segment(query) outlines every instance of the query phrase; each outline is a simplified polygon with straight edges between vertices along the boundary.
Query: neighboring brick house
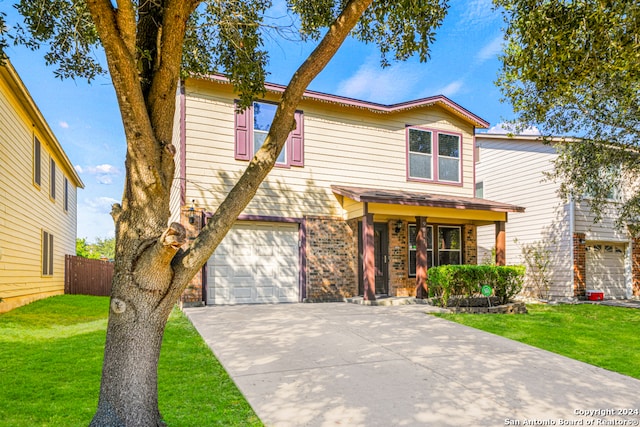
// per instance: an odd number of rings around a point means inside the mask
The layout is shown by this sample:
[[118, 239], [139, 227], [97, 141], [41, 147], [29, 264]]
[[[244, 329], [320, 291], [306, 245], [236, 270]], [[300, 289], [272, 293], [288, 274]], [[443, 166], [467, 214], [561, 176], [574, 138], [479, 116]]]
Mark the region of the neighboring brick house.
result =
[[[552, 144], [545, 144], [538, 136], [512, 136], [497, 134], [476, 134], [476, 140], [479, 156], [476, 166], [476, 182], [484, 197], [494, 198], [525, 207], [527, 212], [512, 215], [506, 227], [509, 238], [507, 242], [507, 264], [521, 264], [525, 262], [521, 249], [529, 245], [539, 245], [540, 253], [547, 253], [549, 286], [546, 297], [553, 299], [584, 297], [587, 291], [604, 291], [604, 298], [627, 298], [640, 295], [640, 240], [632, 238], [628, 231], [617, 229], [614, 225], [617, 203], [612, 199], [602, 220], [596, 224], [587, 202], [564, 201], [556, 194], [560, 184], [545, 177], [545, 173], [553, 172], [553, 162], [557, 156], [556, 150]], [[492, 230], [482, 227], [478, 229], [479, 255], [481, 261], [490, 255], [493, 245]], [[529, 272], [528, 277], [528, 291], [536, 293], [535, 285]]]
[[77, 221], [76, 196], [77, 188], [83, 188], [83, 184], [53, 133], [11, 63], [7, 61], [0, 69], [0, 294], [3, 300], [0, 304], [0, 312], [7, 311], [35, 300], [64, 292], [65, 254], [75, 254], [76, 226]]
[[[518, 206], [474, 198], [474, 129], [487, 127], [488, 123], [441, 95], [393, 105], [383, 105], [309, 91], [305, 95], [296, 114], [297, 124], [275, 166], [255, 196], [199, 275], [183, 295], [183, 302], [215, 304], [273, 302], [330, 301], [360, 295], [373, 300], [377, 295], [412, 296], [424, 289], [427, 267], [442, 264], [476, 264], [476, 226], [493, 225], [499, 262], [505, 261], [505, 224], [508, 212], [522, 212]], [[236, 114], [234, 89], [224, 78], [214, 76], [209, 79], [189, 79], [181, 84], [174, 129], [177, 171], [172, 194], [172, 218], [183, 223], [193, 237], [245, 168], [264, 139], [283, 87], [269, 83], [265, 98], [243, 113]]]

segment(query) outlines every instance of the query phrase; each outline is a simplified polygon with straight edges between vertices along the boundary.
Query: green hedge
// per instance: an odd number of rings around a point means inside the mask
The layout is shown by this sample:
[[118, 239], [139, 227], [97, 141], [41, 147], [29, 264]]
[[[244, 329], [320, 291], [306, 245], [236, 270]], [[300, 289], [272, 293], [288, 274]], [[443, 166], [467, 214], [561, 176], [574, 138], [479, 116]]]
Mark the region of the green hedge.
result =
[[497, 297], [500, 304], [507, 304], [522, 288], [524, 279], [525, 267], [521, 266], [464, 265], [442, 265], [444, 266], [433, 267], [428, 270], [428, 286], [432, 294], [445, 306], [451, 296], [467, 298], [483, 297], [481, 291], [482, 285], [489, 285], [493, 290], [492, 296]]

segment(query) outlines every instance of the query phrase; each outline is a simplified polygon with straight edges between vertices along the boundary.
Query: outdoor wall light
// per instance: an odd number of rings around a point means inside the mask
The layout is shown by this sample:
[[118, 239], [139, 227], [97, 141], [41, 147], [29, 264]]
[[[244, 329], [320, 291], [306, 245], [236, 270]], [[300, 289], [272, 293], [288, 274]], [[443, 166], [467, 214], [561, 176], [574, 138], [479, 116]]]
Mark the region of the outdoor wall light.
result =
[[195, 222], [196, 217], [195, 208], [195, 202], [194, 198], [191, 202], [188, 212], [188, 218], [189, 224], [194, 224]]
[[403, 224], [402, 220], [398, 220], [395, 225], [395, 232], [398, 233], [401, 231]]

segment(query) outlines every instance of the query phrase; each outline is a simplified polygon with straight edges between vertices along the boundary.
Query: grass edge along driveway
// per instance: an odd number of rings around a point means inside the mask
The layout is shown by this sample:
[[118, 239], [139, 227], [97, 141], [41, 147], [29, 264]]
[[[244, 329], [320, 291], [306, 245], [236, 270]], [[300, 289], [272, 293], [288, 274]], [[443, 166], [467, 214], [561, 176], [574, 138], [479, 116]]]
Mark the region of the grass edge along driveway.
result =
[[[109, 303], [109, 297], [62, 295], [41, 300], [0, 315], [0, 403], [0, 426], [87, 426], [96, 410], [99, 390]], [[159, 405], [165, 421], [170, 427], [185, 426], [262, 426], [262, 424], [221, 365], [181, 311], [175, 308], [167, 324], [159, 364]]]
[[520, 315], [498, 314], [433, 314], [439, 317], [498, 335], [632, 377], [640, 379], [640, 309], [587, 304], [560, 305], [528, 304], [527, 308], [530, 313]]

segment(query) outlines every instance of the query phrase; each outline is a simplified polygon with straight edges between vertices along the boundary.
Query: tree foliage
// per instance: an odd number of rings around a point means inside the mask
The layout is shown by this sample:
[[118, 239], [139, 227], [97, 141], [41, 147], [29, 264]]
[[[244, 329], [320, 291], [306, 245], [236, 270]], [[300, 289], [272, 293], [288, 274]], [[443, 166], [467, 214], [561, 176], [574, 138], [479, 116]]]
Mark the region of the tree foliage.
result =
[[570, 196], [579, 199], [588, 194], [592, 207], [598, 218], [603, 214], [614, 187], [623, 188], [624, 200], [619, 219], [620, 224], [632, 224], [640, 219], [640, 201], [635, 179], [640, 171], [638, 152], [640, 141], [640, 3], [633, 0], [610, 1], [594, 0], [562, 0], [556, 1], [534, 0], [495, 0], [496, 5], [503, 8], [507, 43], [502, 59], [502, 69], [498, 82], [506, 99], [512, 103], [519, 124], [540, 126], [546, 136], [557, 135], [572, 135], [580, 138], [557, 145], [560, 151], [554, 176], [561, 182], [561, 193], [566, 199]]
[[115, 257], [115, 237], [109, 238], [100, 238], [98, 237], [94, 243], [89, 243], [86, 238], [76, 238], [76, 255], [82, 257], [92, 259], [102, 259], [113, 260]]

